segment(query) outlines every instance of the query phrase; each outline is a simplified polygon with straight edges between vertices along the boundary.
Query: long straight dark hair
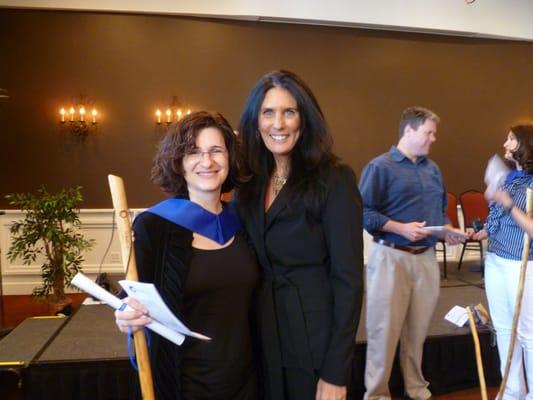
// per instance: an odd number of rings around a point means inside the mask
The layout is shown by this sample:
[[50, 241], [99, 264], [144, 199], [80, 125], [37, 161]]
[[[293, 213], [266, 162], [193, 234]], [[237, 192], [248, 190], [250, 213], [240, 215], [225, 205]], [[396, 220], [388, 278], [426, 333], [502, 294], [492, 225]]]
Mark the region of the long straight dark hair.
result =
[[300, 138], [291, 152], [289, 177], [285, 186], [291, 197], [301, 197], [309, 209], [316, 211], [320, 205], [325, 195], [325, 177], [330, 168], [337, 163], [337, 158], [332, 152], [333, 141], [328, 129], [323, 113], [313, 93], [303, 80], [294, 73], [284, 70], [269, 72], [259, 80], [251, 91], [246, 103], [240, 120], [239, 133], [242, 139], [244, 160], [244, 166], [247, 174], [252, 178], [238, 190], [238, 199], [244, 210], [255, 207], [261, 192], [262, 185], [272, 174], [275, 164], [273, 155], [264, 144], [258, 128], [258, 120], [261, 107], [266, 94], [271, 88], [278, 87], [287, 90], [296, 101], [300, 119]]

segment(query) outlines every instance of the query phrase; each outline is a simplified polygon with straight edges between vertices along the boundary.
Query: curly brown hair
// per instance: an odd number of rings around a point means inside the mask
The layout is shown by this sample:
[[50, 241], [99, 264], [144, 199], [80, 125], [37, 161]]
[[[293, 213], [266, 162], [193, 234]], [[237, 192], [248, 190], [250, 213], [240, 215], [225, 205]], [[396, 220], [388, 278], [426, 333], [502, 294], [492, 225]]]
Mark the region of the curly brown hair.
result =
[[166, 134], [160, 142], [154, 160], [151, 175], [152, 182], [171, 195], [188, 197], [187, 184], [184, 177], [183, 164], [183, 157], [193, 150], [196, 144], [196, 139], [200, 131], [206, 128], [216, 128], [221, 132], [228, 152], [229, 166], [228, 176], [222, 186], [222, 193], [228, 192], [243, 182], [241, 170], [241, 154], [238, 139], [231, 126], [221, 114], [204, 111], [198, 111], [186, 116], [177, 122]]
[[510, 130], [515, 136], [519, 145], [516, 150], [512, 152], [513, 157], [520, 166], [528, 173], [533, 173], [533, 123], [526, 123], [522, 124], [518, 124], [511, 127]]

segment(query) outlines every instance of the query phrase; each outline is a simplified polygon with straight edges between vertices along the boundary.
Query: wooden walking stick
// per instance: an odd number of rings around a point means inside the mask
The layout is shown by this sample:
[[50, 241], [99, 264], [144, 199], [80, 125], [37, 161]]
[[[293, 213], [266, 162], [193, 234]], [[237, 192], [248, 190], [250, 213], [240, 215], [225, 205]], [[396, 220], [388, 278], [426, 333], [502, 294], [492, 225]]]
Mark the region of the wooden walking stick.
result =
[[475, 348], [476, 361], [481, 394], [482, 400], [487, 400], [487, 392], [482, 360], [480, 345], [474, 318], [471, 310], [469, 305], [466, 309], [468, 315], [470, 327], [474, 342]]
[[[126, 275], [126, 279], [131, 280], [138, 281], [138, 276], [134, 250], [133, 249], [131, 223], [123, 180], [119, 176], [108, 175], [108, 179], [112, 198], [113, 206], [116, 218], [121, 248], [122, 258]], [[143, 330], [139, 330], [134, 333], [134, 339], [135, 351], [138, 368], [141, 391], [143, 400], [155, 400], [152, 375], [145, 334]]]
[[[522, 254], [520, 274], [517, 295], [515, 303], [515, 311], [513, 317], [511, 336], [504, 373], [497, 397], [497, 399], [501, 399], [506, 385], [512, 360], [516, 338], [519, 319], [521, 310], [521, 306], [528, 260], [530, 251], [531, 237], [524, 231], [524, 244]], [[526, 214], [531, 218], [533, 214], [533, 189], [529, 188], [526, 191]]]

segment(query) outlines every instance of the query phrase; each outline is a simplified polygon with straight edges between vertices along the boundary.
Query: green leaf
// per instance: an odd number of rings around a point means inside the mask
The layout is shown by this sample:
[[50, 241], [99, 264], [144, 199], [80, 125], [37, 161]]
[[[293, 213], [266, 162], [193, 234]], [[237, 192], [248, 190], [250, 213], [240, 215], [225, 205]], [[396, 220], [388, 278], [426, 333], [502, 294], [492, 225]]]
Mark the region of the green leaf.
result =
[[84, 260], [81, 253], [93, 247], [95, 240], [86, 240], [79, 231], [81, 227], [79, 216], [80, 205], [83, 200], [81, 193], [81, 186], [62, 190], [57, 193], [49, 193], [44, 186], [37, 190], [37, 194], [25, 193], [13, 193], [5, 196], [8, 203], [24, 212], [24, 219], [20, 221], [15, 221], [10, 228], [11, 236], [11, 242], [7, 254], [8, 259], [12, 261], [21, 258], [24, 265], [28, 265], [36, 262], [37, 257], [43, 256], [45, 260], [41, 267], [42, 285], [33, 291], [34, 296], [43, 297], [53, 293], [57, 284], [61, 286], [58, 290], [62, 291], [65, 284], [69, 285], [73, 276], [79, 271]]

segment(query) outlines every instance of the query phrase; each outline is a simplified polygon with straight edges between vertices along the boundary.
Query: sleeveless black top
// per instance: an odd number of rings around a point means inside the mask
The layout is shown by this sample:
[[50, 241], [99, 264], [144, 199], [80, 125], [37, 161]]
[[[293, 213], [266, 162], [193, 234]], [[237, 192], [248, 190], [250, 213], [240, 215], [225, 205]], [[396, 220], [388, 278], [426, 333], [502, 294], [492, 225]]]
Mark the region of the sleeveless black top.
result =
[[254, 400], [258, 398], [256, 372], [252, 348], [250, 314], [252, 295], [259, 279], [258, 267], [254, 257], [242, 235], [236, 235], [234, 241], [225, 248], [213, 250], [202, 250], [194, 248], [189, 272], [185, 283], [184, 298], [183, 320], [190, 329], [213, 338], [211, 342], [205, 342], [188, 337], [182, 347], [182, 363], [181, 384], [183, 399], [225, 399]]

